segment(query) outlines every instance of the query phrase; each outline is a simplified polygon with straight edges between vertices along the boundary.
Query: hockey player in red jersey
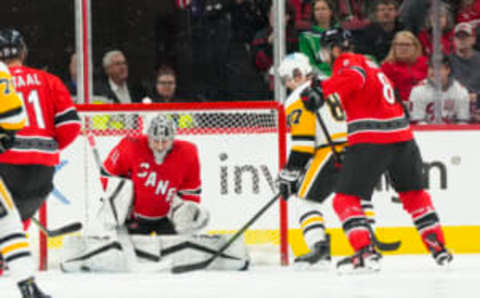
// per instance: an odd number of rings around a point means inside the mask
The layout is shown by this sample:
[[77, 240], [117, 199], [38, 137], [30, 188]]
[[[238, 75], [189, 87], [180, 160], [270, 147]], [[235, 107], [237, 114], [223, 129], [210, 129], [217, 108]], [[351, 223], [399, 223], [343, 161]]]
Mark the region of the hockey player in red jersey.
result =
[[152, 120], [146, 135], [134, 137], [129, 136], [122, 139], [116, 147], [112, 149], [104, 163], [104, 168], [108, 174], [132, 179], [135, 197], [133, 204], [132, 217], [128, 225], [130, 232], [148, 234], [154, 231], [158, 234], [174, 234], [175, 230], [171, 222], [167, 217], [173, 203], [179, 199], [196, 203], [200, 203], [201, 184], [200, 169], [200, 163], [197, 149], [194, 144], [187, 141], [175, 139], [176, 129], [172, 120], [164, 115], [159, 115]]
[[[36, 285], [33, 279], [33, 262], [28, 244], [19, 220], [29, 220], [40, 207], [53, 188], [54, 166], [59, 163], [59, 153], [77, 137], [80, 129], [80, 121], [68, 91], [58, 78], [46, 72], [22, 66], [28, 52], [22, 36], [18, 31], [11, 29], [0, 30], [0, 59], [7, 64], [12, 75], [12, 81], [18, 95], [23, 102], [26, 113], [26, 120], [25, 127], [17, 133], [11, 148], [0, 155], [0, 192], [5, 196], [11, 197], [18, 210], [18, 222], [12, 221], [0, 224], [0, 245], [1, 253], [12, 273], [19, 276], [20, 280], [18, 284], [24, 298], [46, 298], [51, 296], [43, 294]], [[11, 230], [3, 229], [11, 226]], [[12, 234], [13, 229], [18, 232]]]
[[333, 207], [355, 252], [353, 256], [338, 262], [337, 267], [340, 271], [349, 271], [378, 270], [381, 256], [373, 247], [366, 216], [361, 207], [360, 199], [371, 190], [384, 172], [388, 173], [395, 189], [398, 193], [404, 208], [410, 215], [426, 247], [440, 266], [452, 261], [452, 256], [445, 247], [444, 235], [436, 212], [429, 194], [424, 189], [422, 171], [422, 158], [401, 104], [396, 100], [390, 80], [372, 63], [365, 57], [351, 52], [351, 43], [350, 32], [339, 28], [324, 31], [321, 41], [325, 48], [323, 54], [333, 65], [332, 77], [320, 83], [314, 84], [304, 93], [302, 98], [307, 109], [315, 111], [323, 105], [326, 100], [340, 102], [346, 113], [349, 148], [346, 152], [342, 168], [336, 188], [336, 194], [333, 200]]

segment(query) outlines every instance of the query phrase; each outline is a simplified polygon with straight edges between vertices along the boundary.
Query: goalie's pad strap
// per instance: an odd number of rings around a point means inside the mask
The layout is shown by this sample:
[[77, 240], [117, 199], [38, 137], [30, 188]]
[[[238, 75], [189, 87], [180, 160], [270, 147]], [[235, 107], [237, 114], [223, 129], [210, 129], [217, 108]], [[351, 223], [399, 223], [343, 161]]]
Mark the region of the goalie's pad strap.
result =
[[[220, 249], [226, 244], [227, 238], [223, 235], [193, 235], [188, 237], [180, 236], [162, 237], [162, 258], [171, 259], [172, 265], [172, 270], [177, 267], [187, 266], [206, 261], [218, 254]], [[231, 246], [216, 257], [214, 261], [208, 264], [208, 269], [219, 270], [243, 270], [247, 268], [250, 260], [246, 247], [242, 240], [232, 242]]]
[[122, 249], [120, 243], [115, 241], [105, 246], [101, 247], [86, 254], [79, 257], [73, 258], [65, 261], [65, 263], [77, 261], [83, 261], [89, 259], [94, 256], [105, 252], [111, 249], [116, 249], [121, 251]]
[[135, 255], [139, 258], [147, 260], [153, 262], [159, 262], [161, 258], [158, 256], [142, 250], [140, 249], [135, 249]]
[[[213, 255], [217, 254], [217, 250], [212, 249], [189, 241], [185, 241], [177, 245], [172, 246], [161, 251], [162, 258], [167, 256], [181, 251], [189, 248], [193, 249]], [[226, 254], [224, 251], [223, 253], [218, 256], [220, 257], [235, 260], [241, 260], [241, 258]]]

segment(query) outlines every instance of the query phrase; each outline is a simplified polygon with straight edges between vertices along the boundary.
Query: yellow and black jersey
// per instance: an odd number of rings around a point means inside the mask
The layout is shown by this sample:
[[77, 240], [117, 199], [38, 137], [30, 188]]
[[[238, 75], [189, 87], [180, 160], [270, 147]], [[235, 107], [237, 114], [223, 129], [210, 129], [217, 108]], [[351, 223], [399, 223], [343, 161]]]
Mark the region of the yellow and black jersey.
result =
[[[301, 94], [310, 84], [310, 80], [304, 84], [300, 86], [290, 94], [286, 101], [285, 106], [288, 125], [290, 129], [292, 145], [291, 151], [313, 154], [319, 149], [329, 147], [328, 141], [318, 122], [316, 114], [306, 109], [301, 99]], [[341, 145], [347, 143], [347, 128], [344, 114], [339, 102], [335, 102], [335, 98], [331, 97], [327, 101], [319, 110], [318, 114], [323, 120], [329, 133], [331, 140], [337, 145]]]
[[321, 127], [317, 117], [321, 117], [332, 140], [338, 152], [341, 152], [347, 143], [347, 129], [345, 115], [339, 101], [336, 100], [333, 96], [327, 99], [325, 104], [318, 110], [318, 116], [314, 113], [306, 109], [301, 99], [301, 94], [312, 83], [309, 81], [300, 86], [290, 94], [285, 103], [286, 114], [291, 136], [291, 146], [287, 166], [293, 168], [301, 168], [305, 170], [305, 175], [297, 195], [301, 198], [306, 197], [314, 200], [321, 201], [333, 191], [334, 180], [338, 171], [334, 167], [331, 147], [326, 136]]
[[12, 78], [9, 71], [7, 67], [4, 63], [0, 62], [0, 126], [3, 130], [10, 131], [17, 131], [23, 128], [25, 124], [26, 118], [23, 106], [23, 102], [16, 92], [14, 87], [12, 83]]

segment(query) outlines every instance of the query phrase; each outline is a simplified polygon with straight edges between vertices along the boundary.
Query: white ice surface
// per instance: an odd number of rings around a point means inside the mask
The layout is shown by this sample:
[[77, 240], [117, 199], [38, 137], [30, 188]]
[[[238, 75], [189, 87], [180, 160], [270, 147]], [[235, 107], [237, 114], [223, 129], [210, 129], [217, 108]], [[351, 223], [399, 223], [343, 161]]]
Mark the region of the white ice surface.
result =
[[[340, 276], [332, 269], [325, 271], [299, 271], [291, 267], [269, 266], [252, 266], [249, 271], [243, 272], [200, 271], [176, 275], [167, 272], [134, 274], [64, 274], [58, 271], [39, 273], [37, 279], [42, 288], [54, 298], [193, 298], [323, 298], [448, 298], [480, 298], [480, 255], [456, 255], [453, 264], [448, 268], [437, 267], [429, 255], [414, 256], [384, 256], [381, 272], [375, 274]], [[0, 298], [20, 298], [17, 288], [10, 278], [0, 277]]]

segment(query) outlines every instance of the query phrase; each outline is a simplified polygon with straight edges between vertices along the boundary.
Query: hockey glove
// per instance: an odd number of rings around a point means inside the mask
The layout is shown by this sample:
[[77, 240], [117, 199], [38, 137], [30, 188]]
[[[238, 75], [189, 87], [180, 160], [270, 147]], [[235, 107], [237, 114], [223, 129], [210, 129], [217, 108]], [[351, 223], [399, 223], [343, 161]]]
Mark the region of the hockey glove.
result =
[[300, 179], [301, 177], [301, 170], [292, 170], [284, 168], [279, 173], [277, 182], [278, 184], [279, 191], [281, 195], [284, 200], [288, 200], [290, 196], [297, 193]]
[[14, 143], [15, 135], [15, 131], [8, 131], [1, 128], [0, 129], [0, 153], [2, 153], [6, 151], [12, 147]]
[[321, 81], [318, 79], [313, 79], [310, 87], [305, 89], [301, 94], [301, 98], [306, 109], [315, 113], [319, 108], [323, 106], [325, 100], [324, 97], [323, 90], [321, 85]]

